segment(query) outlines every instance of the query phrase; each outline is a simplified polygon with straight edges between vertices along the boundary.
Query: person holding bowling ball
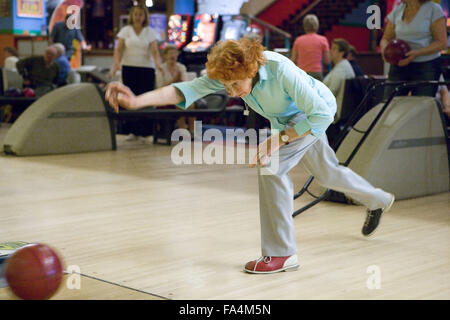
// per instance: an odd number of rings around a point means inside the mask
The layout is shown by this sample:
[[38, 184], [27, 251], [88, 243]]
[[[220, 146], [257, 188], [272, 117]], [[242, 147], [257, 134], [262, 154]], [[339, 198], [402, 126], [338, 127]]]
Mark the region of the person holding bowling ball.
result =
[[[441, 73], [440, 66], [440, 52], [447, 47], [447, 38], [446, 31], [445, 16], [441, 6], [430, 0], [403, 0], [401, 4], [395, 7], [388, 16], [388, 23], [380, 43], [381, 52], [385, 62], [384, 51], [390, 41], [396, 39], [400, 39], [406, 42], [410, 46], [411, 50], [407, 53], [405, 58], [399, 61], [397, 65], [390, 65], [388, 80], [393, 81], [409, 81], [438, 80]], [[401, 95], [407, 95], [410, 90], [412, 91], [412, 95], [423, 96], [435, 96], [437, 90], [437, 86], [423, 86], [410, 89], [406, 89], [398, 94]], [[391, 86], [385, 88], [385, 98], [388, 98], [395, 88]]]

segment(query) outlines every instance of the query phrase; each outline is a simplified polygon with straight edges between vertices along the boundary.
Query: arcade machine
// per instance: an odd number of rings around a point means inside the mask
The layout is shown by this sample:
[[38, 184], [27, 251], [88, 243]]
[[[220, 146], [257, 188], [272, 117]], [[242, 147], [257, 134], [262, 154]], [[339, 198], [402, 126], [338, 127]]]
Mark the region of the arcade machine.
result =
[[206, 60], [208, 51], [214, 44], [217, 38], [218, 32], [219, 18], [218, 14], [208, 14], [196, 14], [194, 21], [194, 29], [192, 38], [190, 43], [189, 43], [184, 47], [180, 56], [180, 60], [187, 67], [188, 71], [193, 71], [199, 73], [204, 67]]
[[169, 17], [167, 35], [167, 43], [175, 45], [180, 50], [185, 46], [190, 36], [191, 30], [191, 15], [184, 15], [174, 14]]
[[222, 19], [222, 26], [220, 36], [220, 40], [238, 40], [242, 38], [242, 37], [246, 35], [246, 30], [248, 25], [248, 21], [242, 16], [236, 15], [225, 15], [221, 17]]
[[166, 41], [166, 32], [167, 18], [165, 14], [160, 14], [156, 13], [154, 14], [150, 14], [149, 17], [149, 25], [155, 32], [159, 43]]

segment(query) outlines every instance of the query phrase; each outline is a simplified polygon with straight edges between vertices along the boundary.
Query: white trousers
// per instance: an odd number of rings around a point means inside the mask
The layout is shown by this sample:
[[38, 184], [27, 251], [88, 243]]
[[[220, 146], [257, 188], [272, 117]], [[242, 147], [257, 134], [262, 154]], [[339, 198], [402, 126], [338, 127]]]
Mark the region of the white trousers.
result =
[[[341, 192], [372, 210], [388, 206], [390, 199], [390, 194], [380, 189], [373, 187], [370, 183], [347, 167], [340, 166], [334, 151], [329, 145], [325, 134], [319, 139], [311, 135], [309, 135], [282, 146], [278, 151], [279, 161], [278, 170], [271, 175], [261, 174], [261, 169], [258, 170], [261, 234], [262, 256], [289, 256], [297, 253], [293, 219], [294, 205], [293, 199], [294, 193], [293, 184], [288, 172], [300, 162], [310, 174], [314, 176], [318, 183], [324, 187]], [[270, 165], [265, 166], [270, 171]]]

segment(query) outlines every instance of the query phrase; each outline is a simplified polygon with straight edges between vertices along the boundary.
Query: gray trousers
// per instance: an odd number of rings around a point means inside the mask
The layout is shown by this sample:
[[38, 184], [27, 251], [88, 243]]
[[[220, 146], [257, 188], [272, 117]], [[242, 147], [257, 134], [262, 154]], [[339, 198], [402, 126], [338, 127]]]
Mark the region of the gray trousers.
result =
[[[288, 172], [300, 162], [310, 174], [314, 176], [318, 183], [323, 186], [343, 193], [372, 210], [388, 206], [390, 199], [390, 194], [374, 187], [367, 181], [347, 167], [339, 165], [334, 151], [329, 145], [325, 134], [319, 139], [311, 135], [309, 135], [282, 146], [278, 151], [279, 161], [278, 170], [271, 175], [261, 174], [261, 169], [258, 169], [261, 234], [262, 256], [289, 256], [297, 253], [293, 219], [294, 206], [293, 199], [294, 193], [293, 184]], [[270, 170], [267, 164], [265, 168]]]

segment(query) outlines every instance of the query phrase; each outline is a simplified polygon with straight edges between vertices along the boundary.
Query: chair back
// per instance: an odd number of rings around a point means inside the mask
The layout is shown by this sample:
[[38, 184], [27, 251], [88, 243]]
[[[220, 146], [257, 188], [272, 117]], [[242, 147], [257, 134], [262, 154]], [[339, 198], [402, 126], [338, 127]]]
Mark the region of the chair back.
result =
[[2, 74], [2, 82], [3, 92], [11, 88], [23, 89], [23, 79], [21, 75], [16, 71], [10, 70], [11, 69], [2, 68], [1, 72]]
[[67, 76], [66, 80], [67, 84], [81, 83], [81, 75], [77, 72], [73, 70], [71, 70]]

